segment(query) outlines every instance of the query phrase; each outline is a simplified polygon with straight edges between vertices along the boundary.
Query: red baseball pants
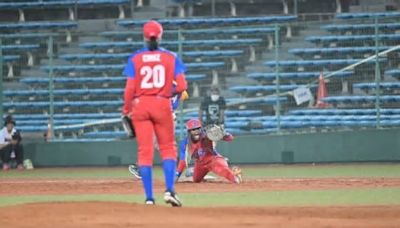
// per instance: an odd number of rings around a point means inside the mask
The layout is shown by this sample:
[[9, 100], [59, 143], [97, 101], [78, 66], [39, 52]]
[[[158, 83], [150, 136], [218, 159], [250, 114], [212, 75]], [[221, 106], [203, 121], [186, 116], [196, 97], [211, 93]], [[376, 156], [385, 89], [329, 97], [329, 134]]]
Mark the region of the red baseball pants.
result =
[[177, 154], [175, 143], [175, 131], [174, 127], [171, 103], [169, 98], [154, 96], [144, 96], [134, 99], [132, 110], [132, 121], [135, 128], [138, 147], [138, 166], [153, 166], [154, 150], [153, 138], [155, 133], [158, 143], [161, 157], [163, 160], [170, 159], [176, 160]]
[[193, 177], [193, 182], [197, 183], [202, 181], [204, 177], [204, 175], [205, 177], [209, 171], [213, 172], [217, 175], [225, 178], [229, 181], [235, 183], [235, 177], [232, 171], [229, 167], [226, 161], [223, 157], [219, 156], [207, 156], [200, 161], [196, 161], [194, 166]]

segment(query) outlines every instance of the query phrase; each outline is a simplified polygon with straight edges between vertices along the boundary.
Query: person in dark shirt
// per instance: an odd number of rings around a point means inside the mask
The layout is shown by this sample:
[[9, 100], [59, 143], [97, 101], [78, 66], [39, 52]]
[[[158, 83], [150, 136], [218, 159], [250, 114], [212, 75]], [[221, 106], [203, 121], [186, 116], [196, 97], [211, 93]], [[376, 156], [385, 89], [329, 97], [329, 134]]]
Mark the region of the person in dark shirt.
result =
[[[224, 98], [225, 97], [221, 96], [219, 88], [215, 86], [213, 86], [210, 91], [210, 95], [204, 98], [204, 99], [201, 103], [199, 113], [199, 117], [200, 121], [203, 123], [203, 127], [211, 124], [224, 125], [224, 116], [226, 107], [226, 103]], [[205, 114], [205, 119], [204, 121], [203, 116], [204, 112], [206, 115]]]

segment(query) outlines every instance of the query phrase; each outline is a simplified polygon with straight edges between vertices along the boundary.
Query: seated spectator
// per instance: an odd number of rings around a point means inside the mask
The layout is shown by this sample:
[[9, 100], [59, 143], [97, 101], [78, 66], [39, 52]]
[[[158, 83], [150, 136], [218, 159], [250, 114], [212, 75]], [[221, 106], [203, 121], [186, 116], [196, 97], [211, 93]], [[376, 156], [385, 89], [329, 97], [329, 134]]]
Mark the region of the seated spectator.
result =
[[8, 115], [5, 119], [5, 124], [4, 122], [5, 127], [0, 131], [0, 150], [1, 158], [3, 163], [3, 167], [2, 167], [4, 171], [11, 169], [10, 160], [15, 159], [17, 165], [17, 169], [22, 170], [24, 169], [23, 163], [24, 157], [23, 147], [21, 143], [22, 138], [20, 133], [15, 128], [16, 123], [12, 116]]

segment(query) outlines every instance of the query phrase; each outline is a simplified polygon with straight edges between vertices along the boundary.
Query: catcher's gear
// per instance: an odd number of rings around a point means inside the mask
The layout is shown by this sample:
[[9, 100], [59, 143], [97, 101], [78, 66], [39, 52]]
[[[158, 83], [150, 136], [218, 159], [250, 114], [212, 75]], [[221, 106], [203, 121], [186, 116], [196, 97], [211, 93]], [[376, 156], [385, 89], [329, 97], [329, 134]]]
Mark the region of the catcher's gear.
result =
[[201, 128], [201, 122], [199, 120], [195, 119], [190, 119], [192, 120], [188, 120], [186, 123], [186, 128], [188, 131], [194, 129]]
[[212, 124], [205, 127], [205, 131], [208, 138], [212, 141], [217, 141], [222, 140], [225, 135], [225, 132], [222, 126], [217, 125], [213, 124]]
[[122, 116], [121, 120], [122, 122], [123, 127], [128, 136], [128, 137], [133, 138], [136, 136], [135, 130], [130, 117], [126, 116]]

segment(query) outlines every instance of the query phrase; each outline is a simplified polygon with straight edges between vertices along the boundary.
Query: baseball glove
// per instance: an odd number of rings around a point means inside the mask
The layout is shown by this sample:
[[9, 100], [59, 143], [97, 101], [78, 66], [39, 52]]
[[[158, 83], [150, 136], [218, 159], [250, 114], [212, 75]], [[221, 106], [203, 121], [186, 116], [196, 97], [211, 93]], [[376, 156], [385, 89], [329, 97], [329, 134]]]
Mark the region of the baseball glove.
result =
[[205, 127], [205, 131], [208, 138], [212, 141], [217, 141], [221, 140], [224, 136], [225, 135], [225, 131], [224, 131], [223, 127], [215, 124], [212, 124]]
[[122, 116], [121, 120], [122, 122], [123, 127], [125, 131], [126, 132], [128, 137], [133, 138], [135, 138], [136, 135], [135, 130], [130, 117], [126, 116]]

